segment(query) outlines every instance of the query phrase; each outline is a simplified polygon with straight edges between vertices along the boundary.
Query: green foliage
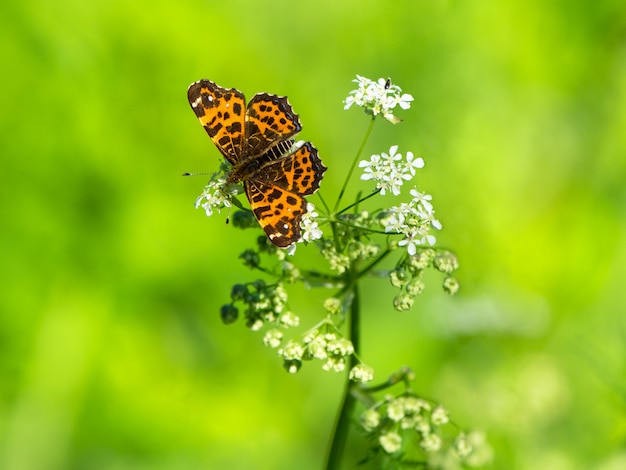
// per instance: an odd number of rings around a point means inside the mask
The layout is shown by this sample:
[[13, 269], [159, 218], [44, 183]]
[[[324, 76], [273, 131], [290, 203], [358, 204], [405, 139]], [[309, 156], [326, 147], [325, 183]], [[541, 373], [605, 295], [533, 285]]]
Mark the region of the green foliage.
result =
[[[362, 135], [359, 112], [343, 112], [341, 102], [354, 75], [391, 76], [416, 98], [399, 134], [392, 125], [375, 128], [364, 153], [376, 153], [391, 140], [427, 159], [423, 182], [433, 194], [444, 228], [437, 238], [461, 258], [459, 294], [451, 299], [428, 287], [406, 315], [390, 309], [389, 301], [399, 290], [372, 280], [361, 291], [371, 313], [363, 319], [371, 356], [363, 359], [377, 370], [391, 372], [399, 362], [412, 364], [420, 389], [444, 403], [459, 422], [484, 429], [494, 450], [494, 468], [622, 468], [625, 420], [623, 280], [625, 264], [626, 88], [625, 9], [623, 1], [531, 1], [271, 2], [69, 2], [5, 2], [0, 8], [0, 50], [3, 61], [0, 125], [0, 149], [3, 156], [0, 324], [0, 468], [69, 468], [320, 468], [336, 403], [339, 378], [305, 366], [295, 378], [276, 367], [276, 357], [243, 328], [224, 328], [219, 312], [232, 285], [243, 282], [238, 254], [255, 239], [252, 231], [237, 231], [215, 216], [209, 220], [192, 206], [203, 182], [177, 176], [184, 171], [215, 171], [221, 159], [191, 113], [184, 94], [190, 82], [206, 77], [251, 94], [265, 90], [289, 96], [304, 125], [302, 137], [314, 141], [329, 169], [322, 185], [324, 191], [338, 191]], [[322, 308], [325, 298], [303, 290], [289, 297], [300, 311]], [[364, 455], [355, 443], [352, 462]], [[365, 185], [344, 196], [350, 202]]]

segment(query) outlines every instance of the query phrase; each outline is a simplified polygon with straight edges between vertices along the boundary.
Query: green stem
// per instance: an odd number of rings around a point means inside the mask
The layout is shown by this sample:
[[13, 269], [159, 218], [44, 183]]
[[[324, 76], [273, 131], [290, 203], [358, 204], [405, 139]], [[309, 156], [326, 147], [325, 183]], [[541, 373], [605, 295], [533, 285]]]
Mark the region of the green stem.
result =
[[337, 213], [336, 215], [340, 215], [347, 211], [353, 207], [376, 195], [380, 193], [380, 189], [377, 189], [377, 190], [349, 205]]
[[[356, 405], [356, 400], [351, 391], [353, 385], [346, 374], [346, 382], [342, 404], [337, 419], [326, 462], [326, 470], [332, 470], [339, 469], [346, 444], [352, 416]], [[360, 351], [360, 338], [359, 334], [360, 326], [360, 301], [358, 289], [356, 282], [353, 286], [353, 298], [350, 310], [350, 320], [349, 325], [350, 339], [354, 347], [355, 354], [350, 357], [349, 371], [358, 362], [357, 357]]]
[[336, 223], [344, 226], [349, 227], [360, 230], [367, 233], [375, 233], [385, 235], [390, 235], [390, 234], [382, 230], [371, 229], [371, 228], [360, 226], [353, 224], [348, 223], [342, 220], [337, 220]]
[[367, 266], [360, 272], [359, 272], [357, 276], [357, 280], [359, 279], [369, 272], [379, 263], [387, 256], [391, 253], [391, 249], [387, 248], [381, 255]]
[[375, 120], [375, 116], [372, 116], [370, 123], [363, 140], [357, 152], [344, 182], [335, 205], [333, 211], [336, 212], [339, 206], [346, 189], [349, 181], [354, 170], [359, 160], [360, 156], [371, 133]]
[[330, 213], [330, 209], [325, 200], [322, 196], [321, 191], [318, 191], [317, 194], [322, 203], [322, 204], [324, 207], [327, 215], [328, 214]]

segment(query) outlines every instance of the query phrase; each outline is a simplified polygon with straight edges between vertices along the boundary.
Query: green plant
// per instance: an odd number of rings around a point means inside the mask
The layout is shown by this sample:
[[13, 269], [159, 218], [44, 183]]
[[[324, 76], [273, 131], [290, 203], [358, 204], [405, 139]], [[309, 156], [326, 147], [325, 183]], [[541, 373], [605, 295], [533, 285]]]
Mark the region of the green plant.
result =
[[[431, 196], [410, 185], [425, 161], [409, 151], [401, 154], [397, 145], [363, 160], [362, 154], [378, 116], [397, 125], [401, 121], [391, 112], [397, 107], [408, 110], [413, 98], [388, 80], [373, 81], [357, 75], [358, 88], [350, 92], [344, 107], [360, 106], [372, 117], [336, 200], [331, 204], [318, 192], [322, 206], [316, 207], [309, 202], [301, 223], [301, 241], [283, 249], [277, 248], [264, 236], [258, 237], [256, 247], [245, 250], [240, 256], [245, 265], [269, 277], [232, 286], [230, 302], [221, 308], [223, 323], [234, 323], [242, 313], [249, 329], [264, 332], [263, 344], [276, 350], [287, 372], [295, 373], [307, 362], [318, 361], [324, 370], [347, 373], [344, 396], [327, 455], [327, 468], [338, 468], [342, 458], [349, 427], [358, 402], [363, 408], [360, 416], [362, 430], [371, 445], [366, 459], [375, 459], [383, 465], [406, 465], [430, 468], [454, 468], [464, 465], [478, 466], [488, 461], [490, 452], [481, 434], [465, 432], [452, 422], [443, 406], [420, 396], [411, 389], [412, 371], [405, 366], [381, 384], [370, 385], [374, 378], [374, 369], [361, 361], [360, 320], [363, 308], [360, 298], [360, 281], [367, 276], [385, 277], [399, 291], [390, 304], [398, 311], [408, 311], [424, 289], [424, 272], [430, 269], [442, 273], [444, 291], [452, 295], [460, 288], [453, 272], [458, 268], [457, 258], [451, 251], [437, 247], [434, 232], [442, 227], [436, 218]], [[195, 203], [209, 215], [233, 204], [241, 209], [233, 214], [233, 225], [242, 228], [257, 227], [254, 217], [236, 199], [237, 189], [233, 190], [227, 178], [231, 165], [225, 162]], [[303, 283], [311, 288], [335, 289], [326, 300], [318, 322], [288, 339], [286, 333], [300, 326], [300, 317], [289, 309], [287, 290], [294, 283]], [[298, 267], [292, 256], [298, 246], [318, 250], [328, 268], [311, 270]], [[343, 206], [344, 196], [357, 168], [361, 169], [360, 179], [375, 183], [372, 191]], [[390, 207], [369, 209], [379, 195], [400, 199], [408, 193], [409, 199]], [[397, 395], [380, 395], [399, 383], [404, 389]]]

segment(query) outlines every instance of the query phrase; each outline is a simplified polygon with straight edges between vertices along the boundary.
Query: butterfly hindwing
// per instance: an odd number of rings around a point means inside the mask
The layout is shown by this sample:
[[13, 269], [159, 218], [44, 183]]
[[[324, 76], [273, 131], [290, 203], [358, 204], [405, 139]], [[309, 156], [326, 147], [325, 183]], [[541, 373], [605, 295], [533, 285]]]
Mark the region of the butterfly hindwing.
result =
[[279, 247], [286, 247], [299, 240], [301, 231], [299, 226], [306, 209], [306, 202], [303, 197], [270, 183], [249, 180], [244, 182], [244, 187], [253, 213], [261, 226], [272, 243]]
[[252, 179], [272, 183], [288, 191], [304, 196], [312, 194], [319, 189], [320, 182], [326, 169], [318, 155], [317, 149], [309, 142], [305, 142], [295, 150], [292, 149], [276, 159], [270, 160], [262, 164], [258, 170], [249, 177]]
[[249, 157], [260, 156], [280, 142], [288, 139], [299, 132], [302, 128], [298, 116], [293, 110], [286, 97], [279, 96], [266, 93], [261, 93], [254, 96], [248, 104], [246, 113], [245, 132], [246, 139], [245, 152]]

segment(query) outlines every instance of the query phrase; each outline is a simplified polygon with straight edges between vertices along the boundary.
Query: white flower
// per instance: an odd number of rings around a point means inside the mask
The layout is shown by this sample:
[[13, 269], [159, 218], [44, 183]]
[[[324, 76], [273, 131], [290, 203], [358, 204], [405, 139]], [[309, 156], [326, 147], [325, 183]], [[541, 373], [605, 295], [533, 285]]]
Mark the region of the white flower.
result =
[[345, 104], [344, 109], [349, 109], [353, 104], [364, 108], [367, 113], [374, 115], [382, 114], [384, 118], [393, 123], [401, 122], [390, 112], [397, 106], [403, 109], [409, 109], [413, 97], [409, 94], [402, 94], [402, 90], [398, 86], [391, 84], [391, 80], [386, 80], [382, 78], [376, 81], [357, 75], [357, 79], [352, 81], [358, 84], [358, 88], [349, 92], [349, 96], [344, 101]]
[[389, 433], [383, 434], [379, 437], [379, 441], [383, 449], [388, 453], [392, 453], [396, 452], [400, 449], [402, 441], [401, 437], [398, 433], [394, 432], [387, 432]]
[[324, 302], [324, 307], [329, 313], [333, 314], [337, 314], [341, 313], [342, 308], [342, 304], [340, 299], [332, 297], [331, 298], [327, 298]]
[[410, 195], [413, 196], [413, 205], [416, 206], [420, 205], [425, 211], [429, 214], [433, 212], [433, 207], [430, 201], [432, 200], [432, 196], [428, 194], [422, 193], [418, 191], [415, 188], [410, 190]]
[[307, 344], [308, 353], [314, 358], [323, 360], [329, 358], [326, 349], [326, 342], [322, 336], [318, 335], [312, 340]]
[[442, 442], [439, 436], [435, 434], [429, 434], [424, 436], [421, 442], [421, 446], [425, 452], [434, 452], [438, 451], [441, 447]]
[[205, 187], [203, 191], [196, 201], [195, 205], [196, 209], [202, 207], [206, 213], [210, 217], [215, 209], [219, 213], [221, 209], [231, 207], [230, 194], [224, 192], [224, 187], [226, 184], [226, 177], [222, 176], [211, 180]]
[[369, 160], [364, 160], [359, 162], [359, 167], [364, 169], [360, 179], [365, 180], [375, 180], [380, 191], [381, 195], [385, 195], [388, 190], [396, 196], [400, 194], [401, 188], [405, 181], [409, 181], [415, 176], [417, 168], [422, 168], [424, 165], [423, 159], [419, 158], [415, 159], [412, 152], [407, 152], [405, 161], [401, 153], [397, 153], [398, 149], [397, 144], [390, 147], [389, 153], [373, 154]]
[[415, 176], [416, 170], [424, 167], [424, 161], [421, 157], [415, 158], [412, 152], [408, 151], [406, 154], [406, 167], [409, 172], [411, 176]]
[[345, 370], [345, 361], [342, 357], [336, 358], [338, 357], [328, 357], [322, 368], [327, 371], [331, 370], [335, 372], [341, 372]]
[[449, 417], [447, 411], [443, 407], [439, 406], [433, 410], [431, 416], [431, 420], [434, 425], [439, 426], [445, 424], [449, 422]]
[[277, 329], [272, 329], [267, 332], [264, 337], [263, 340], [264, 345], [272, 348], [276, 348], [280, 345], [282, 341], [283, 335], [281, 331]]
[[387, 416], [394, 421], [399, 422], [405, 415], [405, 401], [403, 397], [398, 398], [394, 399], [388, 404], [387, 409]]
[[335, 249], [334, 245], [332, 241], [327, 240], [327, 243], [325, 243], [321, 250], [322, 255], [325, 257], [329, 264], [331, 270], [336, 270], [340, 274], [344, 273], [350, 264], [350, 260], [348, 256], [344, 254], [338, 254]]
[[387, 233], [400, 233], [404, 235], [404, 238], [398, 242], [398, 246], [406, 247], [408, 254], [414, 256], [417, 252], [418, 246], [433, 245], [436, 243], [436, 237], [430, 233], [432, 228], [439, 230], [443, 227], [440, 222], [434, 218], [434, 210], [431, 202], [432, 196], [413, 189], [409, 192], [413, 197], [409, 203], [404, 203], [390, 208], [386, 217], [380, 220]]
[[283, 359], [288, 360], [301, 360], [304, 354], [304, 350], [303, 346], [299, 343], [294, 341], [289, 341], [283, 348], [278, 351], [278, 353]]
[[374, 370], [370, 367], [363, 364], [358, 364], [352, 368], [349, 373], [349, 379], [355, 382], [362, 383], [371, 381], [374, 377]]
[[315, 206], [311, 203], [307, 203], [307, 210], [305, 214], [303, 214], [300, 225], [302, 232], [299, 242], [311, 242], [318, 239], [322, 238], [323, 234], [318, 224], [317, 218], [318, 214], [315, 210]]
[[374, 409], [371, 408], [366, 410], [362, 413], [360, 417], [361, 423], [364, 429], [369, 432], [375, 429], [380, 423], [380, 416], [378, 412]]
[[291, 327], [296, 327], [298, 326], [300, 322], [300, 318], [296, 315], [289, 311], [281, 315], [279, 320], [281, 325], [282, 326], [286, 328]]
[[353, 345], [351, 341], [345, 338], [339, 338], [334, 340], [329, 341], [326, 347], [328, 353], [337, 356], [347, 356], [353, 354], [354, 350]]

